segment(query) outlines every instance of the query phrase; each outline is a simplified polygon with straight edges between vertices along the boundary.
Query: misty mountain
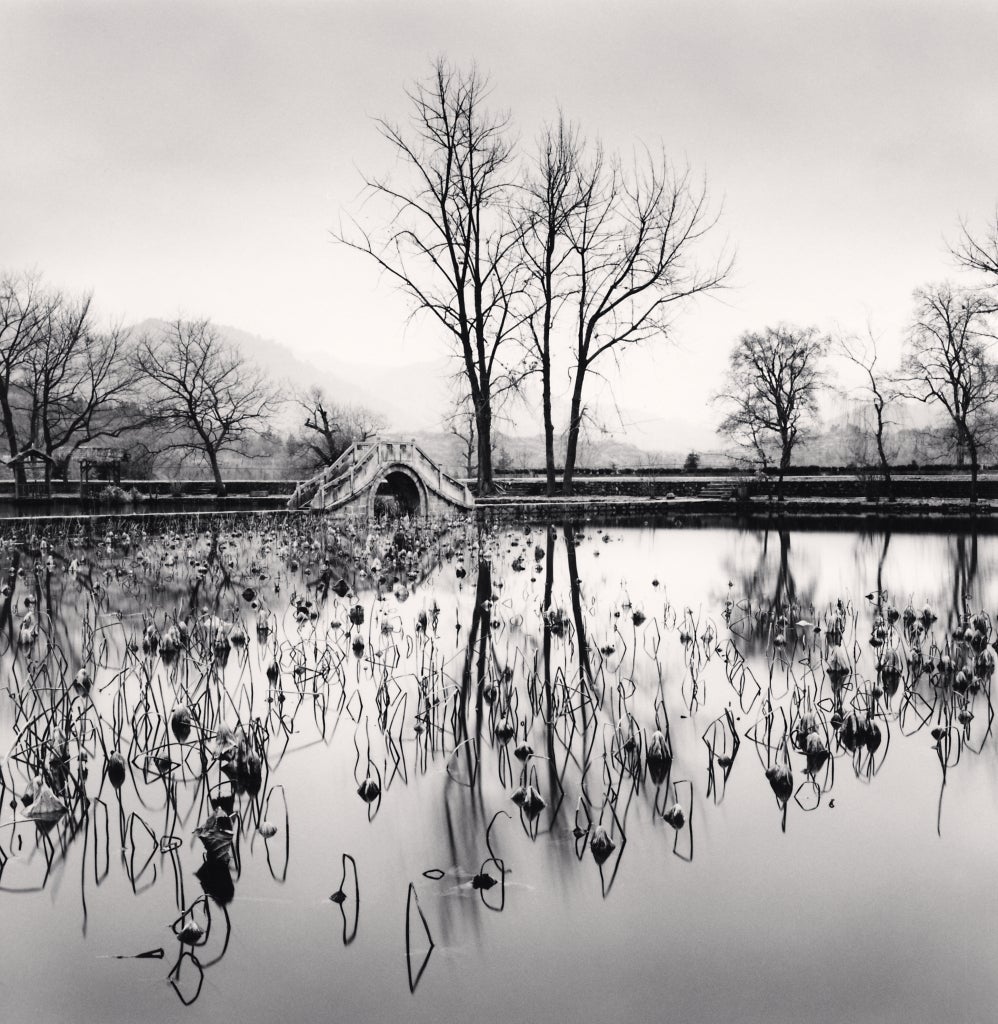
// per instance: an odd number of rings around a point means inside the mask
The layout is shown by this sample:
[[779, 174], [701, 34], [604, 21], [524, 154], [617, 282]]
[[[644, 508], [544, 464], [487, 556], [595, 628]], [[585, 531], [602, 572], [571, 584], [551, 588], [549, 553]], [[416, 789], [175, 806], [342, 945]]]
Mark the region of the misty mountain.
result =
[[[221, 337], [289, 393], [319, 384], [333, 401], [366, 407], [386, 417], [389, 433], [415, 440], [449, 472], [462, 476], [466, 471], [465, 444], [448, 431], [444, 421], [454, 402], [454, 360], [443, 356], [435, 360], [384, 367], [323, 356], [302, 358], [285, 345], [228, 325], [215, 325]], [[688, 451], [700, 452], [704, 466], [722, 466], [739, 462], [740, 451], [728, 439], [717, 436], [709, 408], [696, 418], [670, 415], [667, 408], [620, 408], [594, 399], [580, 443], [577, 467], [681, 467]], [[528, 382], [520, 397], [495, 417], [494, 449], [497, 467], [541, 469], [544, 465], [544, 446], [536, 382]], [[823, 427], [800, 445], [793, 456], [796, 465], [849, 465], [877, 461], [869, 439], [857, 427], [857, 409], [842, 403], [826, 407]], [[915, 410], [919, 422], [891, 429], [892, 460], [898, 464], [931, 462], [953, 457], [953, 448], [945, 431], [924, 410]], [[300, 428], [302, 416], [289, 402], [273, 423], [280, 433]], [[134, 326], [136, 333], [160, 331], [169, 326], [165, 320], [148, 319]], [[561, 430], [555, 438], [558, 461], [563, 462], [566, 438]], [[555, 410], [555, 423], [565, 423], [568, 411], [559, 403]]]
[[[302, 359], [285, 345], [228, 325], [215, 324], [220, 337], [263, 371], [277, 385], [292, 393], [317, 385], [323, 388], [332, 401], [344, 404], [364, 406], [387, 417], [390, 431], [406, 436], [415, 431], [439, 429], [449, 399], [445, 360], [429, 363], [414, 363], [388, 368], [354, 365], [333, 359], [316, 361]], [[300, 416], [290, 403], [278, 416], [277, 428], [290, 431], [299, 425]], [[168, 327], [168, 322], [158, 319], [147, 319], [131, 328], [137, 333], [157, 333]]]

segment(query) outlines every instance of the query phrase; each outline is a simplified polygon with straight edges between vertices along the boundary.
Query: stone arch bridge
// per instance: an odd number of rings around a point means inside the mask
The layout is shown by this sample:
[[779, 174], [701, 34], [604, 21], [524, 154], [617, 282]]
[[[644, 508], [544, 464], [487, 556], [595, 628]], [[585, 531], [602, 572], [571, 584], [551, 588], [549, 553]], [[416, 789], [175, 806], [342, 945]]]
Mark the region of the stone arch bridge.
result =
[[444, 473], [414, 441], [378, 440], [355, 443], [332, 464], [314, 477], [299, 484], [288, 502], [290, 509], [310, 508], [367, 517], [374, 516], [376, 498], [393, 497], [412, 517], [439, 515], [457, 509], [465, 510], [474, 507], [474, 499], [466, 486]]

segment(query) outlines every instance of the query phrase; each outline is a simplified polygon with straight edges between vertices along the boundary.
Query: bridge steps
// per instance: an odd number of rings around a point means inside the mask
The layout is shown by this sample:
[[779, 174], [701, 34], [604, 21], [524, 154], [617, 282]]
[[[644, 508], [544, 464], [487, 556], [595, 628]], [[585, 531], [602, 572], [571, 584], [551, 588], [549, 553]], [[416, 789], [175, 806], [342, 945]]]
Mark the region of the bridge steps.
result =
[[414, 441], [378, 439], [352, 445], [331, 465], [309, 480], [299, 483], [288, 502], [288, 508], [312, 508], [372, 515], [374, 508], [374, 500], [380, 489], [386, 487], [397, 492], [395, 496], [409, 508], [411, 514], [428, 515], [446, 512], [451, 509], [471, 509], [475, 501], [466, 486], [443, 472]]

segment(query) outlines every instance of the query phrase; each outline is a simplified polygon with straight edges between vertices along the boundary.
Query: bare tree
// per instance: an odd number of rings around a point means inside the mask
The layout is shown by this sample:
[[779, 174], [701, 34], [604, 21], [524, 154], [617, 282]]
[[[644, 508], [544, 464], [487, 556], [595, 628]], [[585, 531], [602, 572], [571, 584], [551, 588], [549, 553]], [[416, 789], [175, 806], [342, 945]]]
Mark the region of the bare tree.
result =
[[[472, 402], [466, 391], [462, 392], [460, 378], [451, 382], [457, 386], [457, 391], [453, 395], [449, 410], [443, 420], [447, 433], [460, 441], [465, 474], [468, 479], [473, 479], [477, 474], [478, 442], [477, 425]], [[491, 442], [491, 453], [494, 470], [502, 471], [508, 468], [509, 456], [505, 449], [500, 446], [494, 431]], [[512, 418], [512, 413], [505, 402], [501, 402], [493, 411], [493, 425], [502, 424]], [[502, 397], [509, 398], [509, 392]]]
[[546, 490], [550, 497], [556, 490], [555, 434], [552, 405], [553, 354], [552, 341], [556, 318], [569, 293], [564, 277], [572, 251], [568, 238], [569, 219], [582, 199], [578, 163], [583, 147], [578, 130], [560, 114], [556, 124], [546, 128], [539, 142], [536, 163], [528, 174], [525, 187], [528, 204], [525, 217], [524, 251], [529, 283], [537, 298], [526, 319], [529, 352], [542, 378], [542, 410], [545, 445]]
[[461, 445], [466, 477], [470, 479], [476, 475], [477, 469], [477, 439], [476, 422], [473, 408], [467, 398], [462, 398], [455, 401], [445, 420], [448, 433], [458, 439]]
[[954, 428], [959, 463], [965, 450], [969, 457], [971, 477], [970, 501], [976, 502], [981, 450], [998, 435], [995, 404], [998, 399], [998, 368], [992, 353], [994, 338], [988, 316], [994, 305], [983, 293], [956, 291], [948, 282], [919, 289], [915, 293], [916, 309], [908, 337], [901, 381], [906, 395], [924, 403], [937, 403], [943, 407]]
[[[75, 301], [59, 295], [53, 301], [28, 357], [22, 387], [29, 441], [65, 467], [78, 447], [93, 441], [116, 438], [148, 421], [148, 416], [139, 411], [134, 403], [136, 378], [128, 333], [117, 327], [102, 332], [95, 323], [91, 295], [86, 295]], [[52, 464], [46, 466], [46, 482], [51, 478]]]
[[875, 442], [882, 476], [889, 494], [892, 487], [891, 468], [885, 438], [887, 428], [893, 424], [886, 414], [888, 403], [898, 397], [897, 389], [891, 377], [878, 366], [879, 355], [877, 341], [872, 329], [868, 326], [865, 339], [852, 335], [842, 335], [835, 339], [835, 348], [838, 353], [858, 368], [863, 378], [861, 390], [867, 401], [863, 404], [872, 411], [872, 422], [868, 429], [865, 423], [860, 428], [867, 436], [872, 435]]
[[730, 272], [731, 260], [723, 256], [703, 268], [695, 261], [696, 249], [718, 219], [710, 209], [706, 184], [694, 182], [690, 170], [676, 171], [663, 155], [647, 154], [643, 164], [628, 172], [618, 160], [606, 161], [598, 147], [588, 161], [577, 161], [578, 196], [566, 227], [573, 252], [575, 319], [571, 397], [563, 486], [564, 493], [571, 494], [579, 439], [585, 413], [584, 398], [589, 373], [597, 372], [602, 358], [618, 358], [627, 347], [670, 336], [673, 313], [690, 297], [721, 287]]
[[278, 401], [276, 392], [261, 372], [225, 343], [209, 320], [185, 320], [177, 318], [157, 335], [143, 337], [137, 344], [134, 364], [147, 382], [150, 400], [166, 432], [159, 451], [180, 451], [184, 457], [203, 457], [211, 469], [218, 496], [226, 493], [217, 458], [224, 451], [245, 451], [248, 440], [261, 433]]
[[767, 445], [779, 450], [778, 493], [782, 501], [784, 476], [791, 463], [793, 451], [815, 412], [818, 388], [821, 382], [820, 363], [827, 350], [828, 341], [814, 329], [781, 325], [759, 332], [745, 332], [737, 342], [730, 356], [726, 387], [717, 397], [730, 411], [718, 429], [742, 446], [756, 450], [765, 468]]
[[36, 275], [6, 276], [0, 282], [0, 410], [11, 455], [33, 445], [54, 460], [46, 465], [46, 484], [50, 484], [53, 461], [65, 467], [79, 446], [97, 439], [116, 437], [140, 423], [142, 417], [132, 400], [135, 377], [128, 355], [129, 339], [120, 328], [98, 329], [91, 295], [73, 299], [57, 291], [44, 288]]
[[305, 453], [308, 462], [316, 468], [333, 464], [351, 445], [369, 440], [387, 428], [387, 420], [383, 415], [365, 407], [331, 401], [321, 387], [314, 386], [294, 396], [294, 401], [304, 413], [303, 431], [293, 438], [293, 446], [298, 453]]
[[759, 396], [752, 392], [739, 393], [731, 390], [716, 397], [723, 400], [729, 411], [718, 431], [728, 436], [747, 453], [743, 460], [758, 467], [763, 473], [767, 472], [774, 458], [775, 437], [765, 427], [767, 412]]
[[[18, 422], [17, 403], [22, 378], [30, 354], [37, 344], [51, 310], [52, 298], [43, 290], [39, 275], [6, 273], [0, 276], [0, 414], [10, 456], [16, 456], [23, 448]], [[16, 463], [14, 470], [18, 485], [24, 484], [24, 467]]]
[[959, 241], [951, 251], [959, 263], [967, 269], [978, 271], [998, 278], [998, 207], [996, 207], [993, 224], [986, 228], [983, 234], [976, 235], [972, 233], [965, 222], [961, 222], [961, 233]]
[[450, 338], [460, 360], [474, 409], [478, 440], [478, 492], [494, 491], [491, 441], [494, 396], [517, 377], [517, 367], [503, 365], [500, 354], [522, 326], [515, 307], [522, 288], [521, 225], [516, 208], [511, 144], [506, 116], [487, 112], [488, 84], [476, 68], [457, 70], [438, 58], [431, 76], [408, 92], [411, 108], [408, 128], [383, 120], [376, 122], [408, 176], [403, 181], [367, 178], [368, 191], [388, 205], [387, 233], [377, 239], [356, 225], [350, 233], [335, 232], [334, 239], [370, 257], [400, 285], [419, 311], [429, 314]]

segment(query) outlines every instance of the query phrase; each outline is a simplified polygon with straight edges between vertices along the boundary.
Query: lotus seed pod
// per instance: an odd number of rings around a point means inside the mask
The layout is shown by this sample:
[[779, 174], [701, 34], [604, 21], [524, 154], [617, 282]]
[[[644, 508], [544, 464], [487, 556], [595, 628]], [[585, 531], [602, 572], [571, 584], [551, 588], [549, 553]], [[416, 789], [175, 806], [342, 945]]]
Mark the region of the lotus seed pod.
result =
[[599, 824], [594, 831], [590, 841], [590, 850], [594, 859], [598, 865], [603, 865], [613, 852], [616, 846], [603, 826]]
[[777, 765], [769, 768], [765, 773], [772, 789], [780, 804], [785, 805], [793, 793], [793, 775], [788, 765]]
[[177, 938], [181, 943], [191, 945], [197, 945], [203, 938], [205, 934], [204, 930], [197, 922], [191, 921], [186, 924], [177, 934]]
[[181, 704], [176, 707], [171, 715], [171, 728], [175, 736], [179, 742], [185, 742], [191, 734], [192, 722], [190, 712], [186, 705]]
[[121, 787], [125, 779], [126, 773], [126, 763], [122, 753], [115, 751], [109, 755], [106, 766], [106, 771], [108, 779], [113, 787], [117, 790]]
[[684, 827], [686, 820], [686, 816], [684, 808], [678, 803], [674, 803], [663, 815], [666, 822], [678, 832]]
[[359, 786], [357, 792], [363, 801], [369, 804], [375, 801], [380, 795], [380, 787], [374, 779], [367, 777]]

